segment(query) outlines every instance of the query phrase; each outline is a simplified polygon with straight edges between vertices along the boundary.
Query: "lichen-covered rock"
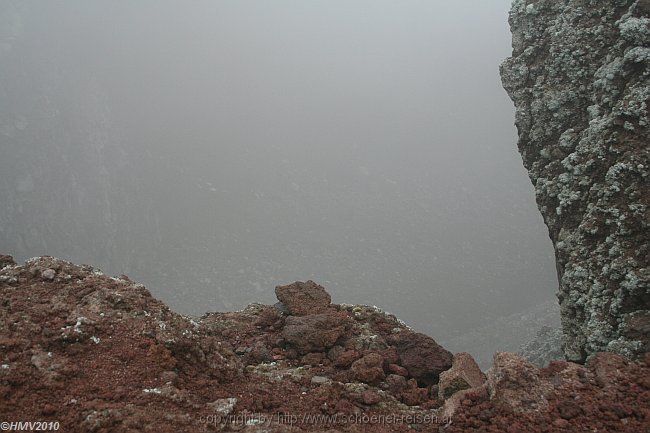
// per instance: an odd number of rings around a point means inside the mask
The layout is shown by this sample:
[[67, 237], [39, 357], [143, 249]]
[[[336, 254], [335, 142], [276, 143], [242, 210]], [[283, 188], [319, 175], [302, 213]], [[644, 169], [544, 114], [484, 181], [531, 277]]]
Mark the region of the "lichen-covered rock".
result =
[[604, 350], [634, 356], [648, 351], [650, 312], [648, 254], [650, 243], [648, 225], [648, 206], [650, 202], [648, 112], [650, 65], [650, 3], [645, 0], [569, 0], [561, 2], [550, 0], [514, 0], [510, 16], [510, 23], [513, 35], [513, 54], [501, 66], [502, 83], [515, 104], [520, 153], [536, 191], [536, 199], [555, 248], [559, 283], [559, 294], [566, 355], [570, 360], [584, 361], [589, 354]]
[[310, 280], [311, 281], [303, 282], [298, 281], [288, 285], [280, 286], [276, 287], [275, 292], [277, 298], [287, 310], [289, 314], [301, 316], [304, 315], [321, 313], [325, 311], [331, 302], [331, 297], [323, 287]]

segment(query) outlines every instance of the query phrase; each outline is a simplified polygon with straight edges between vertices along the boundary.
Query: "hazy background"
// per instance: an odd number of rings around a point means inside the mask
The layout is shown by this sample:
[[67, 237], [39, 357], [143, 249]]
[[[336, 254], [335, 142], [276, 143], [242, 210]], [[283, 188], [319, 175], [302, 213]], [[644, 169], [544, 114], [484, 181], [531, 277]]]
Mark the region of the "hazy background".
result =
[[[501, 320], [553, 305], [557, 282], [550, 243], [516, 147], [512, 105], [501, 86], [497, 66], [511, 52], [507, 18], [510, 0], [419, 1], [341, 0], [313, 1], [77, 1], [45, 2], [0, 0], [0, 249], [19, 258], [47, 254], [96, 265], [111, 274], [128, 273], [179, 312], [197, 314], [212, 310], [238, 309], [252, 302], [272, 303], [274, 285], [311, 278], [327, 287], [336, 302], [376, 304], [456, 350], [473, 350], [470, 334]], [[506, 346], [510, 324], [499, 340]]]

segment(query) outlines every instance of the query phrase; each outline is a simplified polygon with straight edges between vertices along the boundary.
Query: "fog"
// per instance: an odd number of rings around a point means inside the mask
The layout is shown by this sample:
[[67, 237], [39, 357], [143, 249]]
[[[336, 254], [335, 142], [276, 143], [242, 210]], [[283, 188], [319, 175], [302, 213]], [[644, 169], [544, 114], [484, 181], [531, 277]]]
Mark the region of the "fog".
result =
[[239, 309], [252, 302], [274, 303], [274, 285], [311, 278], [328, 288], [335, 302], [376, 304], [456, 350], [470, 350], [453, 340], [473, 329], [554, 300], [557, 283], [552, 248], [517, 149], [513, 105], [501, 87], [497, 66], [511, 51], [507, 16], [510, 0], [416, 1], [347, 0], [309, 1], [114, 1], [3, 2], [0, 8], [0, 250], [20, 258], [47, 254], [98, 266], [110, 274], [126, 273], [179, 312], [198, 315], [206, 311]]

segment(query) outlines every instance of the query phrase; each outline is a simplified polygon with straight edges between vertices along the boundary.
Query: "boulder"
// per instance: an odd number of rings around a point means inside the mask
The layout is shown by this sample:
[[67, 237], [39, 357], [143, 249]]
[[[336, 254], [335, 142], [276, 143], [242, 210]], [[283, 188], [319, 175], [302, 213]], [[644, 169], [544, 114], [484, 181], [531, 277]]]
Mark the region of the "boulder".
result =
[[414, 378], [420, 383], [424, 385], [429, 385], [437, 383], [440, 373], [452, 367], [453, 354], [436, 343], [432, 338], [425, 335], [408, 330], [404, 330], [395, 334], [391, 335], [388, 339], [391, 344], [395, 346], [398, 352], [401, 366], [407, 369], [410, 376]]
[[331, 296], [327, 293], [323, 287], [312, 281], [301, 282], [299, 281], [288, 285], [282, 286], [277, 286], [275, 289], [276, 297], [286, 309], [289, 314], [299, 316], [322, 313], [327, 310], [331, 302]]
[[493, 366], [487, 373], [487, 385], [490, 398], [516, 413], [530, 413], [548, 408], [547, 396], [552, 390], [552, 385], [540, 378], [540, 369], [517, 354], [506, 352], [497, 352], [494, 356]]
[[454, 355], [451, 369], [445, 371], [441, 373], [438, 388], [438, 396], [445, 400], [455, 393], [461, 390], [477, 387], [485, 383], [486, 378], [473, 358], [469, 353], [462, 352]]
[[342, 316], [335, 314], [317, 314], [306, 316], [289, 316], [286, 320], [285, 325], [282, 331], [282, 336], [286, 343], [292, 347], [300, 354], [306, 354], [310, 352], [323, 351], [334, 346], [337, 341], [346, 331], [346, 324]]

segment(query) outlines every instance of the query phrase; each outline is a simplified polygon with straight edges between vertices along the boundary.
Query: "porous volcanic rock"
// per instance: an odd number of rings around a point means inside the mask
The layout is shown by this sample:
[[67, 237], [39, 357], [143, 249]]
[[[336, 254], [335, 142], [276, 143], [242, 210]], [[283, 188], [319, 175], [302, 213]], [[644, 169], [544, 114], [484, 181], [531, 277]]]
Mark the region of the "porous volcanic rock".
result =
[[327, 310], [331, 302], [331, 297], [323, 287], [310, 280], [305, 282], [298, 281], [288, 285], [278, 286], [275, 289], [276, 297], [286, 308], [289, 314], [300, 316], [304, 315], [321, 313]]
[[339, 338], [346, 332], [346, 325], [345, 316], [338, 314], [329, 314], [316, 314], [305, 316], [291, 316], [287, 317], [282, 333], [284, 340], [301, 354], [317, 351], [324, 351], [334, 346]]
[[[458, 392], [445, 402], [438, 398], [438, 384], [424, 385], [418, 369], [407, 369], [434, 357], [431, 351], [435, 347], [438, 358], [449, 359], [444, 350], [377, 307], [331, 305], [327, 313], [288, 317], [270, 305], [252, 304], [240, 311], [208, 314], [196, 319], [173, 313], [142, 286], [124, 276], [112, 278], [89, 266], [79, 266], [50, 257], [39, 257], [20, 265], [13, 264], [0, 268], [0, 419], [58, 421], [62, 432], [156, 431], [166, 433], [189, 431], [203, 433], [219, 431], [266, 432], [331, 431], [373, 432], [506, 431], [546, 432], [579, 431], [637, 432], [647, 430], [650, 398], [650, 357], [634, 363], [614, 354], [597, 354], [584, 366], [561, 360], [539, 370], [514, 355], [499, 354], [489, 390], [487, 384]], [[342, 327], [324, 343], [316, 336], [307, 343], [289, 342], [284, 331], [297, 323], [307, 326], [307, 335], [322, 326], [326, 330]], [[519, 411], [530, 404], [522, 399], [532, 389], [543, 389], [546, 402], [536, 411]], [[377, 416], [416, 420], [402, 423], [375, 423], [362, 421]], [[312, 350], [301, 357], [294, 343]], [[330, 416], [325, 424], [314, 422], [314, 416]], [[424, 348], [426, 353], [412, 353], [416, 345]]]
[[650, 232], [648, 228], [650, 197], [650, 161], [648, 103], [650, 99], [650, 3], [646, 0], [565, 0], [514, 0], [510, 16], [513, 53], [501, 66], [502, 81], [516, 108], [516, 124], [519, 135], [518, 147], [536, 193], [536, 199], [554, 245], [559, 283], [559, 297], [566, 355], [569, 360], [584, 362], [589, 355], [599, 351], [612, 351], [628, 356], [640, 356], [649, 350], [650, 332], [649, 264]]
[[539, 369], [518, 355], [506, 352], [496, 352], [494, 358], [493, 366], [487, 373], [487, 384], [491, 399], [509, 407], [513, 412], [522, 413], [544, 410], [548, 405], [547, 396], [552, 388], [549, 384], [541, 380]]
[[377, 384], [385, 378], [385, 374], [383, 368], [383, 358], [378, 353], [370, 353], [362, 358], [352, 363], [351, 370], [356, 380], [370, 384]]
[[439, 393], [439, 398], [446, 399], [460, 390], [478, 387], [484, 384], [487, 379], [476, 362], [469, 353], [462, 352], [454, 355], [451, 368], [441, 373], [438, 385]]
[[415, 332], [408, 330], [404, 330], [389, 337], [389, 342], [396, 347], [402, 367], [406, 368], [410, 376], [414, 378], [419, 382], [426, 385], [437, 383], [439, 375], [444, 371], [452, 367], [453, 354], [436, 343], [432, 338], [420, 333]]

